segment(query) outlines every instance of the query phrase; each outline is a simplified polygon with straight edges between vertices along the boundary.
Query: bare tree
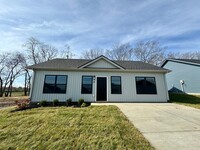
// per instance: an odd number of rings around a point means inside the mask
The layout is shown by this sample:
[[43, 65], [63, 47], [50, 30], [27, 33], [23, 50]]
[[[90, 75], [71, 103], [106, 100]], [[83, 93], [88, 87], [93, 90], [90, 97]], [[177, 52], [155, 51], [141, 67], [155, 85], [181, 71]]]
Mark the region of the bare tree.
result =
[[112, 49], [106, 51], [106, 56], [113, 60], [131, 60], [132, 58], [133, 49], [129, 43], [124, 43], [122, 44], [118, 44], [114, 45]]
[[94, 59], [102, 55], [104, 55], [104, 50], [102, 49], [91, 49], [87, 50], [86, 49], [83, 53], [82, 51], [82, 55], [81, 58], [86, 59]]
[[66, 44], [65, 43], [64, 50], [61, 51], [59, 55], [59, 57], [68, 59], [72, 59], [75, 55], [72, 51], [70, 45]]
[[16, 78], [20, 76], [23, 70], [23, 65], [25, 61], [25, 57], [21, 53], [17, 52], [17, 53], [10, 55], [12, 54], [8, 54], [7, 57], [8, 58], [4, 60], [5, 66], [3, 72], [1, 74], [1, 87], [0, 96], [4, 96], [3, 95], [5, 92], [5, 96], [11, 96], [12, 92], [12, 88], [13, 82], [14, 82]]
[[6, 64], [6, 58], [10, 55], [7, 53], [5, 54], [0, 54], [0, 97], [4, 96], [3, 95], [3, 84], [6, 71], [5, 72]]
[[39, 62], [42, 62], [50, 60], [56, 57], [57, 57], [58, 50], [54, 47], [50, 45], [46, 44], [41, 44], [40, 47], [41, 51], [41, 52], [40, 51], [37, 53], [42, 53], [41, 54], [40, 56], [39, 54]]
[[29, 69], [25, 69], [25, 76], [24, 80], [25, 78], [24, 85], [24, 95], [26, 96], [30, 94], [31, 82], [30, 83], [32, 76], [28, 70]]
[[48, 44], [44, 43], [33, 37], [30, 37], [27, 41], [23, 46], [24, 46], [26, 50], [26, 54], [28, 59], [24, 64], [24, 68], [23, 72], [25, 76], [25, 81], [24, 93], [25, 95], [29, 94], [30, 88], [30, 82], [32, 75], [26, 68], [28, 65], [37, 64], [46, 61], [50, 60], [57, 57], [58, 55], [58, 51], [55, 47]]
[[44, 43], [33, 37], [30, 37], [23, 46], [25, 47], [26, 52], [23, 56], [21, 53], [9, 54], [0, 54], [0, 96], [4, 96], [2, 95], [5, 94], [5, 96], [11, 96], [12, 92], [12, 87], [13, 83], [18, 76], [24, 75], [24, 95], [28, 95], [30, 91], [30, 83], [32, 75], [32, 74], [26, 67], [33, 64], [37, 64], [46, 61], [50, 60], [59, 56], [63, 58], [72, 58], [73, 54], [71, 53], [70, 48], [67, 44], [65, 47], [66, 49], [63, 51], [59, 51], [54, 47], [48, 44]]
[[26, 48], [28, 56], [28, 59], [32, 61], [32, 64], [36, 64], [39, 63], [38, 56], [39, 58], [38, 50], [40, 46], [40, 44], [39, 40], [35, 39], [34, 37], [30, 37], [27, 41], [23, 46]]
[[133, 51], [134, 55], [136, 59], [144, 62], [156, 65], [160, 65], [161, 63], [164, 59], [166, 47], [162, 47], [158, 41], [151, 41], [143, 42], [145, 41], [141, 41], [137, 42]]
[[37, 39], [33, 37], [32, 37], [27, 40], [27, 42], [23, 45], [26, 49], [26, 53], [27, 51], [28, 58], [31, 62], [31, 64], [37, 64], [45, 61], [50, 60], [56, 57], [58, 53], [58, 50], [54, 47], [48, 44], [46, 44], [41, 42]]
[[9, 55], [9, 53], [3, 53], [5, 54], [0, 54], [0, 77], [3, 73], [3, 71], [5, 68], [6, 62], [5, 64], [6, 59]]
[[168, 58], [183, 59], [200, 59], [200, 51], [194, 51], [196, 52], [189, 51], [191, 52], [181, 52], [183, 53], [179, 52], [169, 52], [166, 57]]
[[29, 71], [27, 68], [28, 64], [27, 60], [26, 60], [23, 65], [24, 71], [23, 69], [24, 75], [24, 95], [26, 96], [30, 94], [31, 82], [32, 75], [32, 71]]
[[200, 59], [200, 51], [196, 51], [195, 55], [196, 55], [195, 59]]

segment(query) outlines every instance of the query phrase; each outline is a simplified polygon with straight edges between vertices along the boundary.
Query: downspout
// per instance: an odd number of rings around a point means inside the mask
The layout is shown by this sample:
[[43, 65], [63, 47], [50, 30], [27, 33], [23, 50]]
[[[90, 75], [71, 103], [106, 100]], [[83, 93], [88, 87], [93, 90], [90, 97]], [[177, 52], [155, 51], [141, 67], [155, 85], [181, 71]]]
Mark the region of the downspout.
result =
[[165, 85], [166, 95], [167, 101], [171, 100], [169, 99], [169, 95], [168, 91], [166, 78], [166, 74], [164, 74], [164, 81]]

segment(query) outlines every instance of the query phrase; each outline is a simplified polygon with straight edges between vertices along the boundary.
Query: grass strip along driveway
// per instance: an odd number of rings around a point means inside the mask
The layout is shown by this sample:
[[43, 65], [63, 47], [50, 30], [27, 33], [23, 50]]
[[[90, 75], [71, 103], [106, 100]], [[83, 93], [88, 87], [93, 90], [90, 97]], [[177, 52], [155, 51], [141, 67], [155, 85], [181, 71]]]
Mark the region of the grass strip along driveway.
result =
[[196, 95], [180, 94], [169, 94], [170, 98], [170, 101], [173, 102], [187, 106], [193, 107], [199, 109], [200, 109], [200, 95]]
[[46, 149], [115, 149], [154, 149], [149, 143], [142, 135], [127, 119], [119, 110], [116, 106], [92, 106], [85, 108], [78, 108], [56, 107], [37, 108], [23, 111], [16, 112], [10, 113], [11, 108], [2, 110], [0, 110], [0, 149]]

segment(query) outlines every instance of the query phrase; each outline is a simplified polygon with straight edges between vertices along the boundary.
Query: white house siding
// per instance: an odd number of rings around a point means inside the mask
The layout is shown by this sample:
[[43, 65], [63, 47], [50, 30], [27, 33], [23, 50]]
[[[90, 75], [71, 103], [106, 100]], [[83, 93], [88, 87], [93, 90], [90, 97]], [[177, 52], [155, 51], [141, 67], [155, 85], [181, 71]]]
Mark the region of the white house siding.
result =
[[[112, 65], [112, 64], [107, 62], [107, 61], [101, 59], [99, 60], [94, 63], [92, 63], [92, 64], [87, 66], [86, 68], [117, 68], [116, 66]], [[120, 68], [118, 68], [118, 69], [119, 69]]]
[[[31, 97], [32, 102], [36, 101], [45, 100], [51, 101], [54, 99], [59, 99], [60, 101], [64, 101], [69, 98], [72, 98], [73, 101], [77, 101], [79, 98], [83, 98], [86, 101], [94, 102], [96, 101], [95, 92], [96, 87], [96, 83], [97, 82], [93, 83], [93, 94], [81, 94], [82, 75], [90, 75], [98, 77], [107, 77], [107, 88], [108, 102], [167, 102], [168, 98], [168, 95], [166, 91], [165, 77], [164, 73], [135, 73], [113, 72], [91, 72], [63, 71], [41, 71], [37, 70], [39, 71], [33, 71], [35, 72], [34, 76], [33, 87]], [[67, 90], [66, 94], [43, 94], [43, 88], [45, 75], [68, 75], [67, 88]], [[146, 95], [136, 94], [136, 87], [135, 78], [136, 76], [155, 77], [156, 81], [157, 93], [156, 95]], [[122, 92], [122, 94], [111, 94], [111, 76], [121, 76]]]

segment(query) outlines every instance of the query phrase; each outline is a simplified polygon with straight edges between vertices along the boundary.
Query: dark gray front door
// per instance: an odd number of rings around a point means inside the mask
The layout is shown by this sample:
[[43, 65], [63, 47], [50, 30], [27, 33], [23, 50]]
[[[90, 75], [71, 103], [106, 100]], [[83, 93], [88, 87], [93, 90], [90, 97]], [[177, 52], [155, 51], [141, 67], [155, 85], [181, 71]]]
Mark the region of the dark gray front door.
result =
[[107, 78], [105, 77], [97, 77], [97, 101], [107, 101]]

